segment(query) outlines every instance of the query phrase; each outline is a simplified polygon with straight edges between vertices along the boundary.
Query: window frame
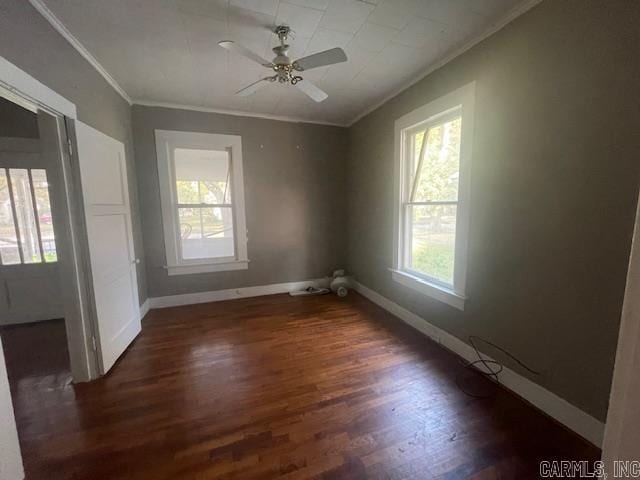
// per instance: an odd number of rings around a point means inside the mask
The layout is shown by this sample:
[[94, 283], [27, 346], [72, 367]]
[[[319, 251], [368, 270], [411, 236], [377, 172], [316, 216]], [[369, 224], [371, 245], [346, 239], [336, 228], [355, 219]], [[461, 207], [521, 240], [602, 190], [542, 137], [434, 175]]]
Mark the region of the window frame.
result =
[[[0, 171], [4, 171], [4, 174], [7, 181], [7, 188], [14, 233], [16, 237], [19, 261], [14, 263], [4, 263], [0, 256], [0, 268], [4, 268], [21, 267], [33, 265], [48, 265], [57, 264], [59, 260], [57, 253], [57, 246], [55, 235], [53, 240], [56, 257], [54, 260], [47, 260], [44, 248], [44, 243], [41, 224], [42, 220], [35, 194], [35, 189], [33, 177], [33, 170], [39, 170], [43, 171], [47, 182], [49, 208], [53, 210], [51, 203], [51, 192], [49, 188], [49, 181], [47, 170], [44, 166], [38, 165], [39, 154], [18, 152], [10, 155], [15, 162], [16, 158], [22, 161], [26, 159], [31, 160], [33, 156], [34, 162], [26, 162], [28, 165], [21, 165], [19, 161], [16, 167], [4, 166], [5, 162], [0, 162]], [[11, 170], [22, 170], [26, 171], [29, 187], [30, 209], [33, 216], [35, 230], [35, 234], [38, 246], [38, 254], [39, 260], [29, 262], [25, 260], [25, 255], [22, 238], [24, 234], [19, 221], [18, 210], [16, 203], [16, 194], [13, 187]], [[53, 227], [53, 219], [52, 217], [52, 229]], [[37, 165], [33, 167], [32, 163]]]
[[[472, 82], [397, 119], [395, 123], [395, 172], [393, 266], [390, 270], [394, 281], [463, 311], [466, 298], [466, 285], [469, 220], [469, 202], [470, 196], [472, 151], [474, 124], [475, 82]], [[407, 215], [407, 204], [416, 202], [409, 202], [410, 176], [409, 166], [410, 158], [407, 154], [412, 135], [418, 132], [440, 124], [444, 121], [458, 116], [458, 111], [462, 122], [461, 128], [458, 200], [444, 203], [457, 205], [456, 212], [456, 226], [453, 283], [449, 284], [441, 280], [406, 267], [407, 256], [406, 244], [409, 237]]]
[[[155, 130], [157, 159], [166, 257], [166, 268], [169, 275], [177, 275], [248, 269], [247, 233], [245, 210], [241, 136], [193, 132], [162, 130]], [[181, 205], [178, 201], [175, 176], [174, 150], [181, 149], [226, 150], [229, 152], [231, 190], [231, 207], [233, 222], [234, 246], [234, 256], [197, 259], [183, 259], [181, 255], [180, 228], [178, 212]], [[195, 207], [216, 208], [216, 205], [202, 204]]]

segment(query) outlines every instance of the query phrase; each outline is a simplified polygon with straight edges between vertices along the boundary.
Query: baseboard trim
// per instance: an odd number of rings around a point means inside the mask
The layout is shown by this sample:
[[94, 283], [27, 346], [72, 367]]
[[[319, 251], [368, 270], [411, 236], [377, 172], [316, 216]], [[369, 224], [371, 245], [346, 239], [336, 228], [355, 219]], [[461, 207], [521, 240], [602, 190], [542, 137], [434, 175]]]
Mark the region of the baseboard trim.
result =
[[140, 320], [144, 319], [144, 318], [149, 311], [151, 307], [150, 308], [151, 301], [150, 303], [150, 298], [147, 298], [140, 307]]
[[312, 286], [320, 286], [326, 283], [328, 279], [314, 279], [302, 281], [282, 283], [238, 288], [176, 295], [148, 298], [145, 303], [149, 303], [149, 309], [164, 308], [194, 304], [214, 302], [235, 299], [277, 294], [286, 293], [296, 290], [300, 290]]
[[[595, 445], [601, 448], [604, 434], [604, 423], [596, 419], [585, 412], [537, 384], [509, 369], [505, 368], [500, 375], [501, 384], [534, 406]], [[454, 336], [431, 324], [422, 318], [367, 287], [356, 281], [352, 281], [353, 288], [359, 293], [371, 301], [394, 315], [412, 327], [461, 357], [469, 362], [477, 359], [472, 347]]]

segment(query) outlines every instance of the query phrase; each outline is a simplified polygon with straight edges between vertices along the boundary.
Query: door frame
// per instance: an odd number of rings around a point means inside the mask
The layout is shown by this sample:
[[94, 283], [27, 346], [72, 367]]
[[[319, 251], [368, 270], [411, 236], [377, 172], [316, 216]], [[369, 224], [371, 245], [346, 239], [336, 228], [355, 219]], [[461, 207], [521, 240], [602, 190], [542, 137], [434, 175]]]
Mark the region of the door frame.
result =
[[77, 118], [77, 110], [74, 104], [4, 58], [0, 56], [0, 88], [18, 104], [32, 105], [54, 117], [57, 126], [59, 167], [61, 190], [59, 211], [64, 211], [65, 215], [57, 221], [56, 235], [60, 232], [60, 239], [57, 243], [60, 275], [71, 283], [63, 294], [64, 311], [71, 372], [74, 382], [83, 382], [97, 378], [101, 375], [96, 349], [95, 335], [97, 322], [89, 256], [89, 251], [83, 204], [80, 173], [75, 134], [75, 122]]
[[623, 302], [617, 348], [602, 450], [602, 457], [606, 471], [610, 474], [614, 471], [614, 461], [634, 461], [639, 450], [637, 442], [640, 435], [637, 431], [637, 423], [640, 418], [638, 403], [640, 396], [640, 382], [638, 378], [638, 365], [640, 361], [640, 195], [637, 206]]

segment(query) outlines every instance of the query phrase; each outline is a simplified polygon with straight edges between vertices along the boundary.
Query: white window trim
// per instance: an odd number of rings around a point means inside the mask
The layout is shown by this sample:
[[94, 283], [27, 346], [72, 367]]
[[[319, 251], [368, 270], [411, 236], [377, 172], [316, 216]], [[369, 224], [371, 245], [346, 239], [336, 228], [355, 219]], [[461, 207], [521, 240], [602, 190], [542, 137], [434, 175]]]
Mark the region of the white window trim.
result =
[[[169, 275], [177, 275], [248, 269], [247, 234], [245, 212], [243, 170], [241, 136], [191, 132], [155, 130], [156, 147], [166, 255], [166, 268]], [[229, 149], [231, 157], [232, 204], [233, 208], [235, 257], [181, 260], [179, 253], [179, 232], [175, 210], [176, 197], [175, 172], [170, 151], [176, 148], [205, 149]]]
[[[472, 150], [474, 127], [475, 81], [452, 92], [397, 119], [395, 123], [395, 170], [393, 268], [390, 269], [393, 280], [405, 286], [464, 311], [466, 285], [467, 255], [469, 224], [469, 210]], [[456, 233], [455, 256], [453, 288], [404, 268], [402, 258], [403, 235], [402, 206], [405, 184], [403, 180], [405, 173], [404, 157], [405, 139], [410, 130], [422, 124], [430, 123], [455, 109], [460, 109], [462, 121], [458, 202], [456, 221]]]
[[[0, 172], [4, 173], [8, 181], [8, 194], [11, 214], [15, 233], [17, 241], [17, 247], [19, 255], [19, 262], [4, 264], [0, 256], [0, 267], [7, 268], [23, 267], [26, 265], [49, 265], [58, 263], [57, 255], [55, 260], [46, 260], [42, 231], [40, 213], [38, 209], [35, 194], [35, 188], [33, 178], [33, 170], [43, 170], [48, 184], [50, 183], [46, 167], [42, 165], [40, 154], [19, 152], [10, 154], [10, 158], [17, 166], [16, 167], [4, 166], [3, 158], [5, 152], [0, 152]], [[16, 195], [11, 180], [11, 170], [26, 170], [29, 187], [29, 192], [31, 200], [31, 209], [34, 221], [35, 231], [39, 252], [39, 261], [26, 262], [22, 239], [23, 233], [21, 228], [25, 225], [20, 225], [18, 218], [18, 207], [16, 204]], [[56, 253], [58, 249], [54, 237], [53, 241]], [[51, 193], [49, 190], [49, 204], [51, 197]], [[51, 210], [51, 203], [49, 207]], [[37, 141], [35, 143], [39, 145]]]

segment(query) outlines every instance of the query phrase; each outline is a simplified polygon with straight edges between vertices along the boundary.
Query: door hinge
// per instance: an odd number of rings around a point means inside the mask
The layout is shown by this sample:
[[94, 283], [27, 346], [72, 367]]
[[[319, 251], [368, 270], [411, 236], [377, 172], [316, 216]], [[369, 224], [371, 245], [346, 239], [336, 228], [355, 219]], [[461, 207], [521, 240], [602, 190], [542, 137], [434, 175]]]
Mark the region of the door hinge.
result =
[[67, 138], [67, 142], [68, 152], [70, 156], [73, 156], [73, 146], [72, 142], [70, 138]]
[[95, 336], [93, 336], [91, 337], [92, 347], [94, 352], [97, 352], [97, 345]]

